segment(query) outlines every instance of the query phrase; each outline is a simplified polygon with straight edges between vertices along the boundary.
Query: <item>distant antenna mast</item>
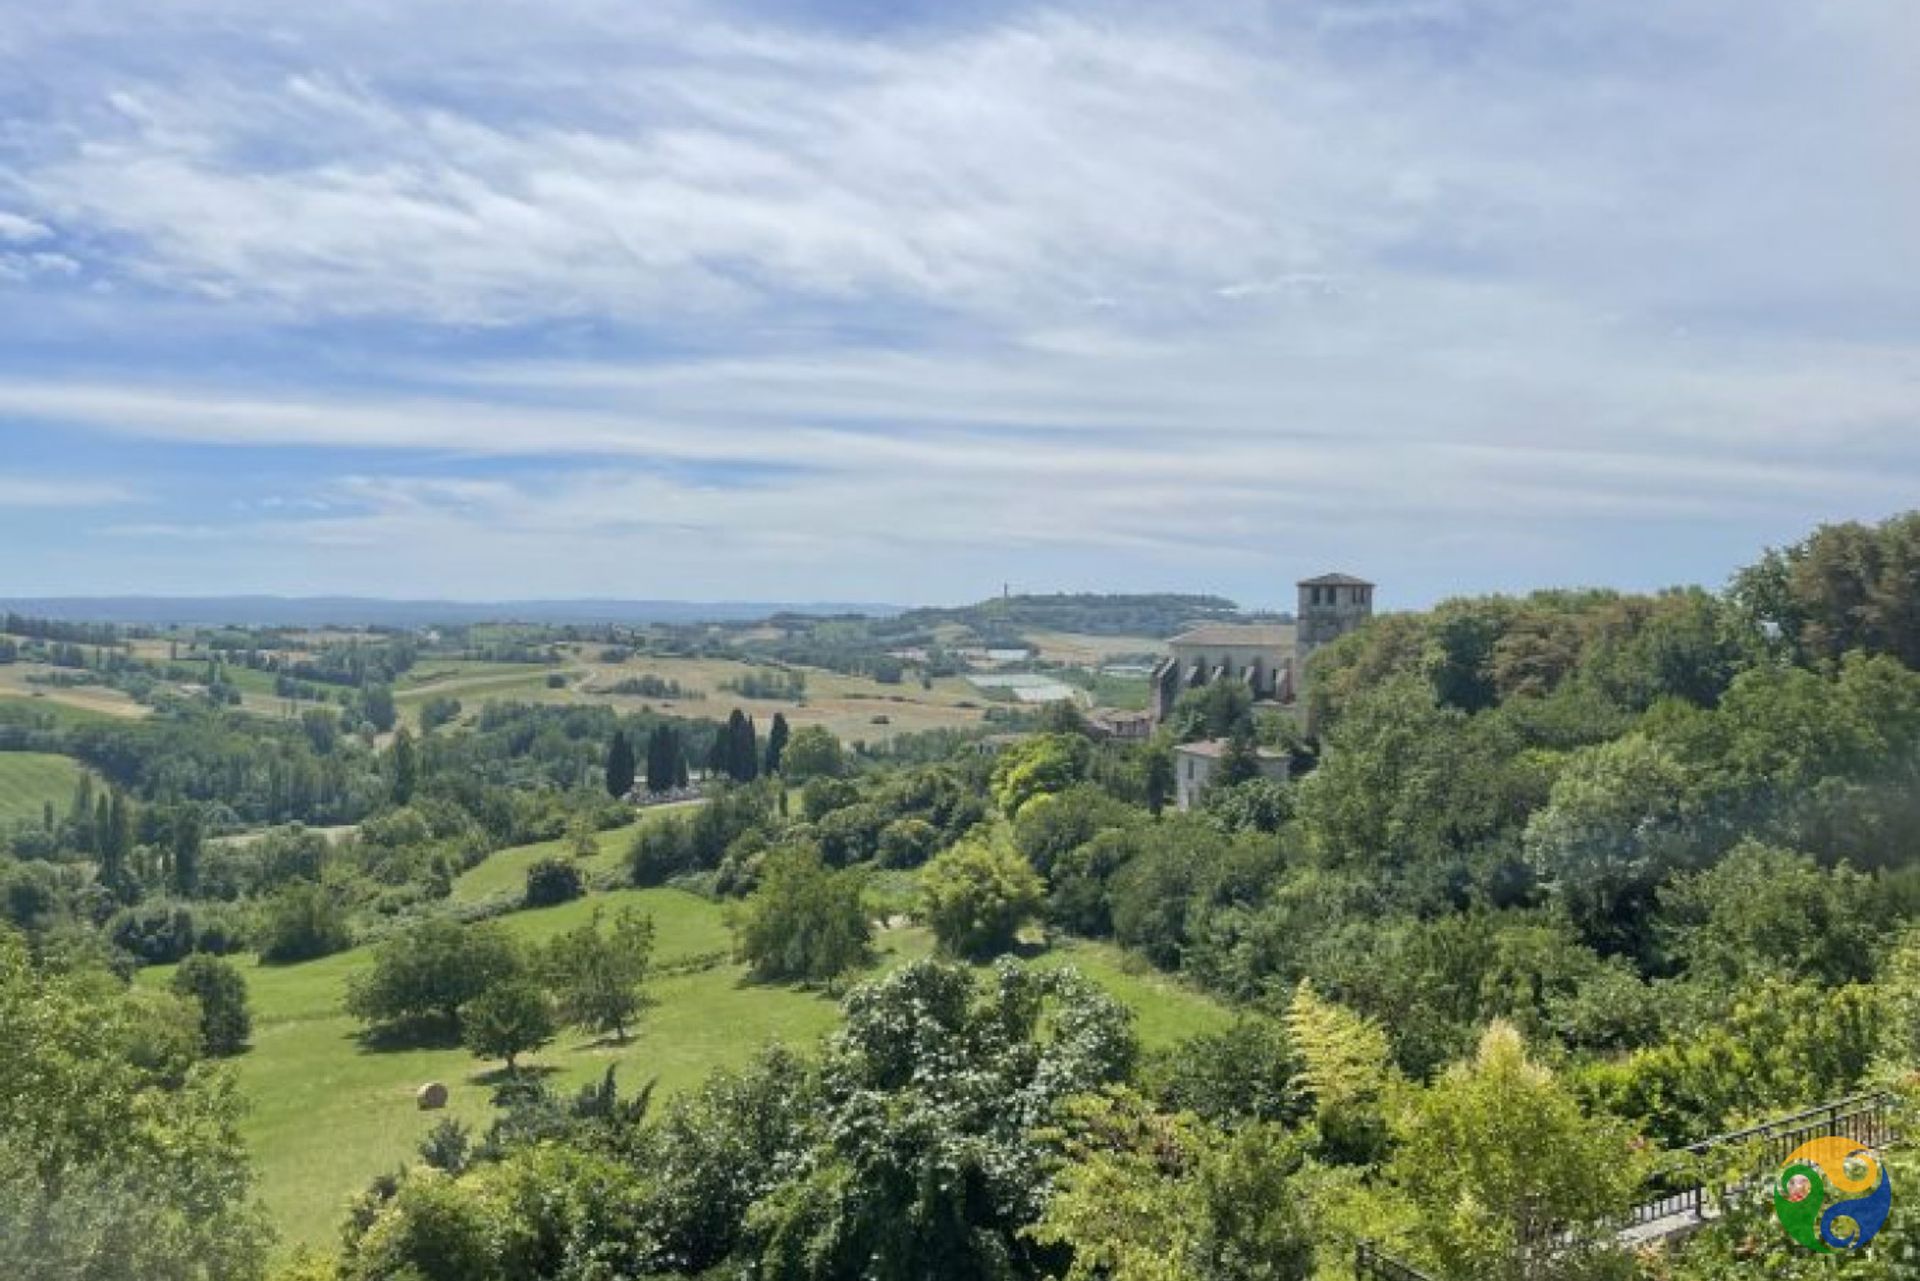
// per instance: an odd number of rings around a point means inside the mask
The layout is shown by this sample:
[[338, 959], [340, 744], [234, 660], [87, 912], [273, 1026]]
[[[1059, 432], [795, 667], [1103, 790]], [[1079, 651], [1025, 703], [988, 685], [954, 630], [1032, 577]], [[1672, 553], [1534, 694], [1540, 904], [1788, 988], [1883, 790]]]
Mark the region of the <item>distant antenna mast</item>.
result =
[[1003, 582], [1003, 600], [1010, 599], [1010, 583], [1006, 582]]

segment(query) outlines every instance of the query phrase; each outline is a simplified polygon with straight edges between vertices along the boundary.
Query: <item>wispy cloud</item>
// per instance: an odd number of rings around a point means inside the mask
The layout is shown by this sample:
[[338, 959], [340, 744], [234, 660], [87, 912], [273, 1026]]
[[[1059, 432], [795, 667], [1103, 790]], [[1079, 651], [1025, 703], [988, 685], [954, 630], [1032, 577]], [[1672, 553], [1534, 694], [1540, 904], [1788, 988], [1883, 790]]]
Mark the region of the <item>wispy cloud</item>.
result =
[[[1191, 582], [1261, 596], [1285, 573], [1334, 560], [1432, 592], [1457, 584], [1460, 547], [1496, 582], [1528, 581], [1549, 549], [1583, 577], [1710, 576], [1728, 554], [1823, 519], [1909, 503], [1920, 467], [1920, 171], [1904, 121], [1920, 18], [1911, 6], [1677, 0], [1654, 9], [1494, 0], [1322, 0], [1300, 4], [961, 6], [857, 29], [760, 4], [356, 1], [261, 16], [239, 0], [174, 0], [140, 13], [142, 40], [108, 40], [134, 17], [120, 0], [75, 0], [25, 11], [0, 34], [0, 216], [0, 321], [24, 337], [0, 358], [0, 432], [194, 462], [153, 521], [121, 524], [106, 564], [186, 576], [215, 560], [259, 588], [292, 573], [348, 589], [360, 573], [513, 594], [563, 575], [644, 592], [627, 538], [670, 538], [697, 594], [803, 582], [820, 594], [882, 596], [998, 581], [1011, 555], [1064, 583]], [[1701, 552], [1668, 571], [1632, 559], [1639, 538]], [[139, 540], [209, 544], [172, 560], [125, 560]]]
[[80, 508], [112, 506], [134, 501], [134, 492], [128, 487], [119, 483], [100, 481], [81, 481], [0, 473], [0, 511], [9, 508]]

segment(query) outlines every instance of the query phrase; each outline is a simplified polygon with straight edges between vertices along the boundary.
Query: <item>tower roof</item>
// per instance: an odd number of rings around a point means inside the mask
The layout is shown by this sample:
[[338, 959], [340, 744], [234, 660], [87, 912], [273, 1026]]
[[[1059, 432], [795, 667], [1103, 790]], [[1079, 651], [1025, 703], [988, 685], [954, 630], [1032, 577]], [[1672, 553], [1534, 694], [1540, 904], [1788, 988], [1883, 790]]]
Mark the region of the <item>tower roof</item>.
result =
[[1342, 573], [1329, 573], [1300, 581], [1297, 586], [1332, 586], [1371, 587], [1376, 585], [1360, 578]]

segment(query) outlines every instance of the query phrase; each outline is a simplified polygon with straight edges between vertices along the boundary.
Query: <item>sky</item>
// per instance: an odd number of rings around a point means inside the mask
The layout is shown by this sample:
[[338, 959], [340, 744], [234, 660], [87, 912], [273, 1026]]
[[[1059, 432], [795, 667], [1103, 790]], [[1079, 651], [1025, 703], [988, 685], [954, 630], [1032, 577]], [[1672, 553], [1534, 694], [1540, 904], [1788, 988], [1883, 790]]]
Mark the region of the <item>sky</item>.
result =
[[579, 597], [957, 602], [1014, 590], [1210, 590], [1254, 606], [1290, 605], [1295, 579], [1338, 569], [1377, 581], [1385, 607], [1536, 586], [1709, 584], [1825, 520], [1876, 519], [1920, 503], [1920, 7], [1909, 0], [1209, 0], [1030, 5], [992, 0], [334, 0], [313, 6], [213, 0], [0, 0], [0, 596], [273, 593], [486, 599]]

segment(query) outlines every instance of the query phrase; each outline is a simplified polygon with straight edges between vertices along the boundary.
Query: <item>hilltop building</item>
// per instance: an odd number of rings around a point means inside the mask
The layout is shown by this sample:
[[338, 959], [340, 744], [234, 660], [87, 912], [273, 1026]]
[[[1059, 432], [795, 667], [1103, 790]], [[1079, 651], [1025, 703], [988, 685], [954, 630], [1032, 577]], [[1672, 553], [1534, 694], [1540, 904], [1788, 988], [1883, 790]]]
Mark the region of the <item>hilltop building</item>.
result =
[[1314, 651], [1357, 629], [1371, 617], [1374, 584], [1350, 575], [1333, 573], [1302, 581], [1298, 586], [1296, 663], [1301, 669]]
[[1298, 586], [1298, 607], [1295, 624], [1207, 624], [1172, 638], [1168, 643], [1169, 654], [1153, 670], [1150, 701], [1157, 721], [1169, 716], [1181, 693], [1222, 680], [1244, 680], [1256, 700], [1283, 704], [1294, 702], [1306, 659], [1316, 650], [1361, 626], [1372, 614], [1373, 583], [1337, 572], [1302, 581]]

